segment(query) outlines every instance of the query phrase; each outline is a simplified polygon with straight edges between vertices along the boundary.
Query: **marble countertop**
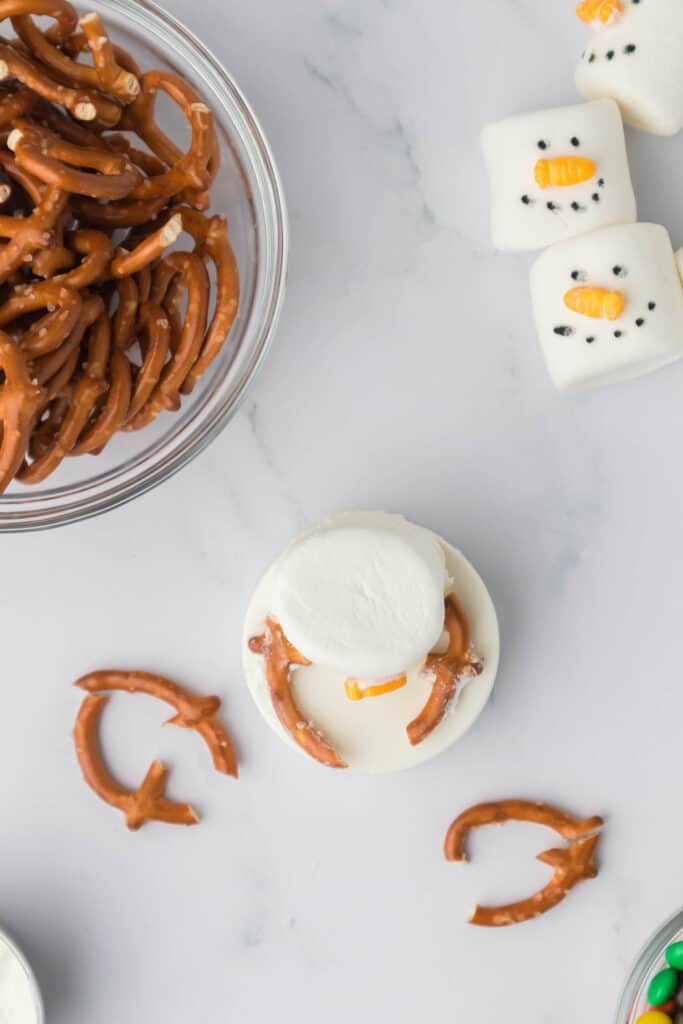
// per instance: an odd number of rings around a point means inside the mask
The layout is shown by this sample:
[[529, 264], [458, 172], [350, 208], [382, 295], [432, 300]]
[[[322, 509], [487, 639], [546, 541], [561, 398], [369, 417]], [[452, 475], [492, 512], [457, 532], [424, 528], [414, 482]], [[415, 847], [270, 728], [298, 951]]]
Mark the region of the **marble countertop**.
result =
[[[682, 612], [678, 549], [683, 519], [683, 364], [637, 382], [578, 396], [559, 395], [550, 386], [533, 333], [527, 293], [527, 258], [495, 255], [489, 242], [486, 187], [477, 139], [482, 122], [508, 113], [574, 101], [573, 66], [584, 35], [568, 1], [294, 0], [225, 4], [224, 0], [165, 0], [165, 6], [212, 46], [252, 101], [277, 154], [289, 200], [293, 240], [288, 301], [273, 351], [240, 414], [207, 452], [161, 489], [104, 518], [55, 532], [2, 538], [3, 701], [0, 716], [0, 919], [24, 946], [44, 988], [49, 1024], [218, 1024], [228, 1020], [317, 1022], [528, 1021], [538, 1024], [611, 1023], [628, 965], [651, 930], [683, 903], [679, 830]], [[258, 715], [240, 677], [240, 634], [245, 607], [259, 574], [296, 531], [331, 510], [374, 506], [402, 512], [459, 545], [486, 578], [500, 614], [504, 657], [493, 701], [470, 735], [439, 759], [405, 775], [367, 780], [320, 771], [280, 744]], [[133, 836], [81, 783], [70, 735], [79, 699], [69, 682], [91, 667], [123, 663], [160, 670], [222, 696], [243, 764], [239, 784], [211, 773], [203, 746], [174, 730], [159, 731], [164, 711], [152, 701], [114, 702], [106, 724], [114, 768], [127, 783], [138, 783], [155, 754], [174, 766], [171, 795], [195, 801], [204, 818], [199, 829], [146, 828]], [[578, 814], [606, 814], [600, 879], [577, 889], [561, 908], [530, 925], [491, 933], [465, 924], [471, 902], [520, 898], [544, 883], [548, 871], [532, 857], [553, 842], [543, 830], [520, 826], [479, 835], [469, 868], [445, 864], [440, 848], [450, 819], [471, 802], [512, 795], [555, 801]], [[642, 218], [665, 223], [683, 244], [683, 141], [628, 135]]]

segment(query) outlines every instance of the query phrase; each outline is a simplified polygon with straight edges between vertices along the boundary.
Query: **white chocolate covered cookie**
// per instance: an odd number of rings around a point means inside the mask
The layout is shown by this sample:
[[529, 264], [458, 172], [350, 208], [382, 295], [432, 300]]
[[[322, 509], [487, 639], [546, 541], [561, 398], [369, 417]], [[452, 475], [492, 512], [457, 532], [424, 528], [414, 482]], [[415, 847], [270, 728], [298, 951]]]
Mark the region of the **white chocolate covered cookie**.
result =
[[531, 271], [531, 295], [539, 338], [550, 375], [558, 388], [603, 385], [650, 372], [683, 357], [683, 288], [668, 232], [661, 226], [640, 223], [609, 228], [564, 243], [548, 250], [539, 257]]
[[580, 93], [588, 99], [611, 97], [618, 103], [627, 122], [646, 131], [661, 135], [676, 134], [683, 126], [683, 3], [678, 0], [611, 0], [611, 16], [602, 23], [596, 3], [579, 6], [579, 15], [594, 25], [595, 29], [579, 61], [576, 74], [576, 83]]
[[636, 203], [631, 179], [621, 116], [615, 102], [607, 100], [516, 116], [487, 126], [483, 131], [482, 144], [491, 187], [493, 240], [497, 249], [508, 251], [537, 250], [608, 225], [634, 222], [637, 216]]
[[[280, 737], [321, 764], [367, 773], [395, 772], [427, 760], [456, 742], [476, 720], [489, 699], [498, 668], [499, 640], [495, 610], [485, 585], [463, 555], [436, 535], [397, 516], [373, 511], [335, 515], [296, 540], [268, 571], [256, 590], [246, 617], [243, 646], [245, 679], [261, 713]], [[415, 593], [404, 585], [413, 576]]]

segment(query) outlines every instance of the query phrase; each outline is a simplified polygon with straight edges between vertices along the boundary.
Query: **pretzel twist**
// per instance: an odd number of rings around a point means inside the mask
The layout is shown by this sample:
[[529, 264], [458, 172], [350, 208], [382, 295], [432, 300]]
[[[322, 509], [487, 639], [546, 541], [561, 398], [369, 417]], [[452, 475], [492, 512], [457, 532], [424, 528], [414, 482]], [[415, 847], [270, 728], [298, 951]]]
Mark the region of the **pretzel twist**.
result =
[[249, 640], [249, 647], [252, 652], [263, 656], [266, 677], [274, 710], [283, 727], [291, 737], [308, 755], [324, 765], [334, 768], [348, 768], [334, 749], [314, 727], [306, 721], [296, 704], [291, 687], [290, 674], [292, 666], [307, 666], [311, 664], [287, 639], [281, 626], [272, 619], [267, 617], [264, 635]]
[[509, 821], [529, 822], [553, 829], [570, 844], [565, 848], [543, 851], [536, 859], [554, 868], [554, 875], [550, 882], [530, 898], [519, 902], [495, 907], [476, 907], [470, 919], [471, 924], [487, 927], [502, 927], [525, 922], [543, 914], [560, 903], [578, 883], [596, 877], [598, 872], [594, 862], [594, 856], [605, 820], [597, 816], [586, 819], [576, 818], [548, 804], [517, 800], [504, 800], [499, 802], [480, 804], [465, 810], [450, 826], [446, 837], [444, 849], [446, 860], [458, 862], [467, 862], [465, 845], [468, 834], [473, 829], [494, 824], [504, 824]]

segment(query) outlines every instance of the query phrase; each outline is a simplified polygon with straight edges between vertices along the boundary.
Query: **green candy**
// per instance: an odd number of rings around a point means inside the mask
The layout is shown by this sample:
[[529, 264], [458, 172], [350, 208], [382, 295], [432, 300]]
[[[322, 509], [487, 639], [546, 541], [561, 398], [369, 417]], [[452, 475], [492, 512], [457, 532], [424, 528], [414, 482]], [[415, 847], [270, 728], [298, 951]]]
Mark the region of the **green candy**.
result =
[[683, 941], [679, 941], [668, 947], [665, 954], [667, 963], [673, 968], [679, 970], [683, 970]]
[[670, 967], [663, 970], [653, 977], [648, 989], [648, 1001], [650, 1005], [656, 1007], [661, 1005], [666, 1002], [674, 996], [677, 990], [679, 977], [676, 969]]

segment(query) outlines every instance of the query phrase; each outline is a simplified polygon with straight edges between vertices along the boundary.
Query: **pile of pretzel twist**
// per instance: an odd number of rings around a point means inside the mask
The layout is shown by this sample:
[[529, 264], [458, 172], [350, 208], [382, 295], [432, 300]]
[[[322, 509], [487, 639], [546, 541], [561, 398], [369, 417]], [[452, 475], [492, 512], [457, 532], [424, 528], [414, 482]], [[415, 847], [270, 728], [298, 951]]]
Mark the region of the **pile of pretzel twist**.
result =
[[[128, 53], [111, 42], [97, 13], [79, 17], [68, 0], [0, 0], [0, 21], [9, 19], [17, 37], [0, 44], [0, 494], [14, 478], [27, 485], [44, 481], [66, 457], [100, 452], [117, 431], [144, 428], [162, 411], [175, 411], [223, 347], [238, 310], [239, 274], [223, 216], [208, 215], [210, 188], [219, 169], [220, 153], [211, 112], [191, 85], [170, 71], [142, 71]], [[189, 122], [192, 143], [185, 153], [161, 130], [154, 117], [159, 89], [168, 95]], [[190, 242], [185, 251], [169, 251], [184, 233]], [[46, 30], [34, 20], [41, 15], [52, 19]]]

